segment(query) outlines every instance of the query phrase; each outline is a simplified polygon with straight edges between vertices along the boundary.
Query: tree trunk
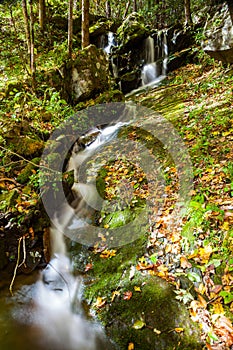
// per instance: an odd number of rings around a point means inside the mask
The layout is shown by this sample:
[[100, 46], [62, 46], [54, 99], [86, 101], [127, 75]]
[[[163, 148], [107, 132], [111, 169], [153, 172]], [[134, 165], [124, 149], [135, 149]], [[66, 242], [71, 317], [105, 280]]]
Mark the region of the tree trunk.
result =
[[39, 0], [39, 23], [40, 29], [42, 33], [44, 32], [46, 19], [46, 9], [45, 0]]
[[123, 19], [126, 18], [127, 15], [129, 10], [130, 5], [130, 1], [128, 1], [126, 5], [126, 7], [123, 17]]
[[190, 4], [190, 0], [184, 0], [184, 4], [185, 20], [185, 26], [189, 26], [192, 25], [191, 10]]
[[82, 48], [84, 48], [88, 46], [90, 42], [89, 39], [89, 0], [82, 0]]
[[72, 57], [72, 53], [73, 35], [73, 14], [74, 0], [69, 0], [68, 18], [68, 54], [71, 59]]
[[106, 17], [109, 18], [111, 17], [111, 8], [110, 1], [106, 1], [105, 5], [106, 11]]
[[133, 11], [136, 12], [137, 12], [137, 0], [133, 0]]
[[29, 17], [27, 9], [27, 4], [26, 0], [22, 0], [22, 5], [23, 13], [25, 28], [25, 32], [27, 44], [28, 54], [30, 55], [31, 50], [30, 47], [31, 49], [30, 42], [31, 42], [30, 37], [30, 32]]
[[30, 8], [30, 45], [30, 67], [32, 79], [32, 85], [34, 89], [35, 87], [35, 76], [36, 68], [35, 63], [34, 46], [34, 22], [33, 7], [32, 0], [29, 0]]
[[232, 23], [233, 25], [233, 4], [232, 0], [227, 0], [228, 7], [230, 14]]

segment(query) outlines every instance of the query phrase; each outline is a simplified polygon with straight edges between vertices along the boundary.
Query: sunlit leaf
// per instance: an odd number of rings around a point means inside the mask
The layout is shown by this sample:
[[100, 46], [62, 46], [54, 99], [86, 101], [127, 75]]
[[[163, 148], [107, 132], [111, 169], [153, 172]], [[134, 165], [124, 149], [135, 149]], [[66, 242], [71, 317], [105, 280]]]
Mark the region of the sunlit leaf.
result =
[[130, 342], [128, 345], [128, 350], [134, 350], [135, 349], [134, 344], [135, 343]]
[[124, 294], [123, 299], [126, 300], [130, 300], [132, 297], [132, 292], [131, 291], [128, 291], [124, 292]]
[[135, 321], [135, 323], [133, 324], [133, 328], [138, 330], [141, 329], [146, 325], [144, 321], [140, 320], [139, 320]]
[[184, 331], [184, 328], [178, 327], [174, 329], [177, 333], [180, 333]]

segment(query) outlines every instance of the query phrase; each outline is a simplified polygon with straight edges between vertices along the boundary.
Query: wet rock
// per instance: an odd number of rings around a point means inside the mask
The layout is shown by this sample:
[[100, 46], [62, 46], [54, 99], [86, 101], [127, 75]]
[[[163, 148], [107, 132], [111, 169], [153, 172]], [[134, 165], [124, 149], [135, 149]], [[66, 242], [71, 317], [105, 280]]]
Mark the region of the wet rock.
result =
[[206, 24], [204, 34], [205, 38], [202, 43], [203, 50], [213, 58], [221, 61], [227, 63], [233, 63], [233, 28], [230, 13], [226, 4], [219, 8], [219, 10]]

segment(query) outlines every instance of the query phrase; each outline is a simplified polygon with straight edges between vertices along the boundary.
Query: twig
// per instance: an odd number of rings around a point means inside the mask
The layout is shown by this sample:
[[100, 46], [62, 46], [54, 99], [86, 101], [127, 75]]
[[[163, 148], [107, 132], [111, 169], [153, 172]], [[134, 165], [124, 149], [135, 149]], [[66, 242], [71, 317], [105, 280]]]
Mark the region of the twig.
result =
[[12, 296], [13, 296], [13, 286], [16, 276], [17, 270], [19, 266], [20, 254], [20, 248], [21, 240], [24, 238], [22, 237], [19, 238], [18, 247], [18, 253], [16, 265], [14, 270], [13, 277], [11, 281], [11, 283], [9, 287], [9, 290]]
[[28, 163], [36, 167], [44, 169], [51, 171], [55, 173], [57, 173], [57, 171], [45, 166], [37, 164], [33, 162], [28, 160], [22, 156], [18, 154], [13, 151], [6, 148], [2, 146], [0, 146], [0, 148], [7, 152], [9, 152], [14, 155], [15, 155], [23, 160]]
[[1, 177], [0, 182], [6, 181], [11, 182], [18, 186], [22, 186], [13, 179], [7, 178], [2, 178]]
[[19, 266], [18, 264], [18, 268], [19, 268], [24, 264], [26, 266], [25, 262], [26, 260], [26, 249], [25, 236], [23, 236], [23, 260]]

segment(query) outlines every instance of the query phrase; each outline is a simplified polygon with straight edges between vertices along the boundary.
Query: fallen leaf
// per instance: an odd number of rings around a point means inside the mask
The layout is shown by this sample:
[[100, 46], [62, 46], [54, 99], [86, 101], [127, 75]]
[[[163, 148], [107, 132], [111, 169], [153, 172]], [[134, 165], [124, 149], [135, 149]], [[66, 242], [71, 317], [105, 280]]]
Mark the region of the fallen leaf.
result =
[[140, 320], [139, 320], [135, 321], [135, 323], [133, 324], [133, 328], [138, 330], [141, 329], [146, 325], [144, 321]]
[[193, 267], [192, 266], [192, 265], [188, 260], [186, 257], [182, 256], [181, 255], [180, 262], [180, 266], [184, 269]]
[[120, 292], [118, 291], [114, 291], [112, 294], [111, 302], [113, 302], [116, 296], [120, 295]]
[[95, 303], [94, 302], [94, 307], [98, 308], [102, 308], [106, 303], [106, 301], [105, 299], [104, 301], [102, 297], [97, 297], [97, 299]]
[[124, 292], [124, 294], [123, 299], [126, 300], [130, 300], [132, 297], [132, 292], [130, 291], [126, 291], [128, 292]]
[[141, 292], [141, 288], [138, 286], [134, 286], [134, 290], [137, 292]]
[[180, 333], [184, 331], [184, 328], [178, 327], [174, 329], [177, 333]]
[[105, 249], [100, 255], [101, 258], [110, 258], [116, 256], [116, 250], [109, 250]]
[[131, 343], [128, 344], [128, 350], [134, 350], [135, 349], [134, 345], [135, 344], [131, 342]]
[[93, 264], [91, 263], [87, 263], [89, 264], [86, 264], [85, 268], [85, 272], [86, 272], [92, 269], [93, 268]]

